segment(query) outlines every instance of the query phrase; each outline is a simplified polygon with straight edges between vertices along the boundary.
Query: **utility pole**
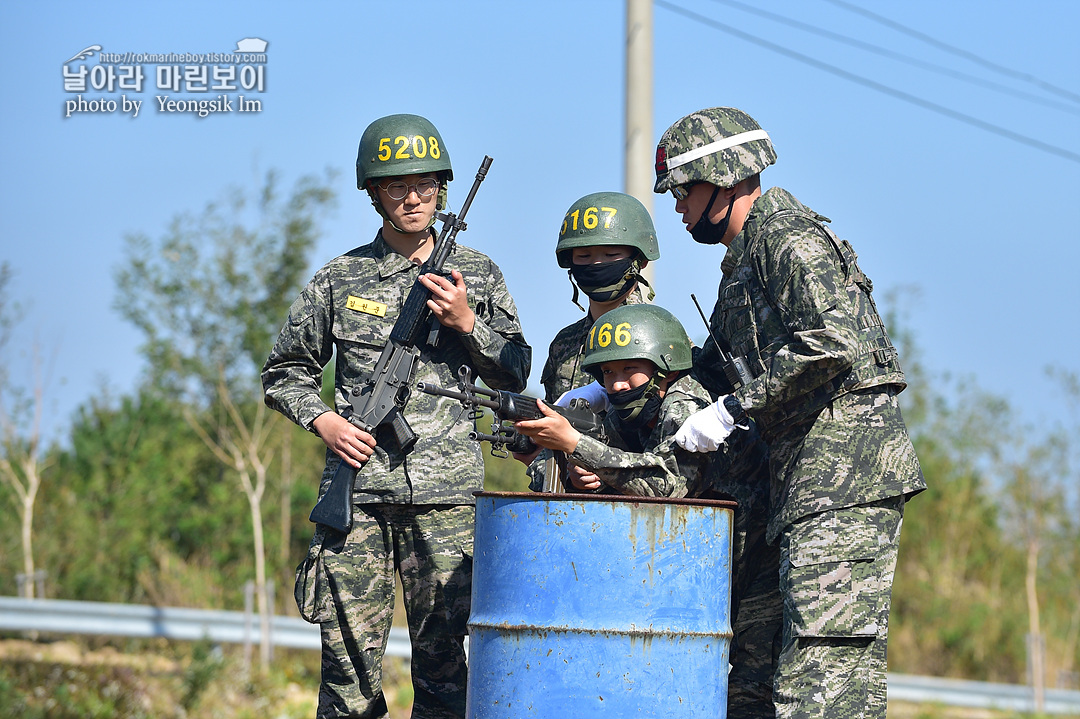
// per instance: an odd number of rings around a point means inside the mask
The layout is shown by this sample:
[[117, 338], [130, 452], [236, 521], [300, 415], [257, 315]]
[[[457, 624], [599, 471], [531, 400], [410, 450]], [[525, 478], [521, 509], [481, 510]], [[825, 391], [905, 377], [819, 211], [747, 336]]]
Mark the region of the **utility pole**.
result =
[[[624, 191], [638, 199], [652, 216], [653, 212], [654, 156], [652, 112], [653, 98], [653, 23], [652, 0], [626, 0], [626, 54]], [[653, 267], [649, 265], [641, 273], [652, 286], [654, 282]]]

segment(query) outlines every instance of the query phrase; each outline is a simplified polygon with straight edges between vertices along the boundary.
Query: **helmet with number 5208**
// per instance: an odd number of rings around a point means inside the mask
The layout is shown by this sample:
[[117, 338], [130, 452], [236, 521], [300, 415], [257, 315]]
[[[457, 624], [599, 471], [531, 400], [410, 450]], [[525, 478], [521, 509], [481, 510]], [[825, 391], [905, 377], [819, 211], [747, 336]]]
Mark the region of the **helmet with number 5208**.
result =
[[356, 165], [357, 188], [372, 193], [372, 184], [380, 178], [418, 174], [436, 173], [441, 181], [437, 207], [440, 211], [446, 204], [446, 185], [453, 177], [450, 156], [439, 132], [431, 122], [422, 116], [407, 114], [394, 114], [375, 120], [365, 130], [360, 140]]

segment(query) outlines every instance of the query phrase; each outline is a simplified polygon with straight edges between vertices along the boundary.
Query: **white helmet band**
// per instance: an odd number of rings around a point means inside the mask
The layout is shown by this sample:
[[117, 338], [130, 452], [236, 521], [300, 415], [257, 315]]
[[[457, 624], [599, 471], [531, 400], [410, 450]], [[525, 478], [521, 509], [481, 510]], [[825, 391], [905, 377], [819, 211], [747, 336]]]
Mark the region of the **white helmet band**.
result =
[[688, 151], [667, 159], [666, 166], [669, 171], [673, 169], [709, 155], [717, 153], [729, 148], [759, 140], [769, 140], [769, 136], [765, 130], [758, 129], [740, 133]]

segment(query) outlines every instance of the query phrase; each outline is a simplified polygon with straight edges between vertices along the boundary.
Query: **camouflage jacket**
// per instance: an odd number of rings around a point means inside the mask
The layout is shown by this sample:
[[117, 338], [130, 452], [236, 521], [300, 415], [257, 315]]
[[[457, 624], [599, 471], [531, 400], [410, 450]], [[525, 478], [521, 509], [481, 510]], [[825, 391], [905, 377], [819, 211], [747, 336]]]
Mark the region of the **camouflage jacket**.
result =
[[[262, 373], [266, 404], [312, 432], [314, 419], [330, 409], [320, 397], [323, 367], [335, 357], [335, 405], [340, 414], [348, 408], [347, 392], [369, 375], [386, 343], [406, 297], [418, 277], [419, 267], [391, 249], [379, 234], [375, 240], [325, 264], [296, 299]], [[419, 438], [411, 452], [404, 456], [390, 432], [378, 430], [376, 452], [358, 473], [353, 493], [355, 503], [472, 504], [472, 492], [482, 488], [483, 463], [479, 445], [467, 437], [472, 425], [456, 400], [414, 392], [403, 414]], [[413, 381], [454, 387], [459, 366], [469, 365], [490, 387], [517, 392], [524, 389], [531, 362], [531, 349], [524, 340], [515, 305], [498, 267], [485, 255], [459, 244], [444, 268], [460, 270], [468, 289], [468, 304], [477, 316], [473, 331], [467, 335], [442, 327], [435, 348], [424, 343]], [[329, 449], [320, 489], [324, 491], [340, 460]], [[364, 306], [386, 306], [383, 316], [366, 312]]]
[[[754, 380], [734, 393], [769, 443], [772, 473], [770, 539], [791, 521], [810, 514], [920, 491], [926, 487], [895, 398], [905, 385], [903, 373], [870, 295], [872, 284], [859, 268], [854, 251], [824, 227], [824, 220], [782, 189], [772, 188], [755, 201], [738, 236], [733, 240], [721, 265], [723, 276], [711, 322], [712, 332], [749, 364]], [[707, 343], [695, 361], [695, 374], [711, 392], [730, 394], [714, 343]]]

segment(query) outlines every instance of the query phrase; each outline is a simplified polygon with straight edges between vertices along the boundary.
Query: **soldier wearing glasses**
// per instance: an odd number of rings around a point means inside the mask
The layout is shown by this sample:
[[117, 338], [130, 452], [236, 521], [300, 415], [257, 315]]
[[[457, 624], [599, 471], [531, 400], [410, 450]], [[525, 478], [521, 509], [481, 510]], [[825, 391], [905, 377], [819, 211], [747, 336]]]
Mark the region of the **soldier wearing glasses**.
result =
[[[416, 392], [403, 412], [419, 439], [409, 453], [403, 453], [390, 432], [366, 433], [339, 414], [348, 408], [347, 392], [370, 374], [412, 285], [418, 280], [433, 293], [428, 304], [440, 325], [437, 337], [422, 344], [415, 380], [442, 386], [453, 386], [460, 366], [469, 365], [489, 387], [516, 392], [524, 390], [532, 354], [522, 335], [516, 308], [498, 267], [486, 256], [460, 244], [444, 265], [450, 276], [419, 275], [419, 266], [434, 249], [436, 210], [444, 208], [452, 170], [446, 146], [436, 128], [424, 117], [396, 114], [372, 122], [361, 138], [357, 162], [357, 188], [365, 191], [384, 222], [375, 240], [335, 259], [322, 268], [297, 298], [262, 373], [267, 404], [320, 437], [328, 448], [320, 489], [324, 492], [341, 460], [359, 468], [353, 492], [353, 524], [347, 537], [318, 524], [306, 558], [297, 570], [296, 598], [303, 617], [321, 625], [323, 651], [318, 717], [386, 717], [387, 708], [381, 685], [381, 665], [393, 614], [395, 572], [400, 576], [412, 644], [411, 670], [414, 692], [413, 717], [464, 717], [466, 690], [466, 667], [463, 643], [470, 604], [474, 500], [472, 492], [482, 489], [483, 463], [478, 444], [467, 439], [472, 424], [454, 400]], [[334, 357], [336, 411], [320, 398], [323, 367]]]
[[694, 112], [668, 127], [657, 146], [655, 192], [675, 195], [675, 207], [695, 242], [727, 246], [711, 329], [726, 351], [745, 362], [748, 377], [735, 385], [724, 371], [727, 361], [711, 341], [694, 360], [695, 375], [718, 400], [689, 418], [675, 436], [680, 447], [707, 453], [726, 441], [744, 413], [755, 421], [770, 449], [771, 498], [767, 542], [780, 544], [780, 565], [777, 589], [783, 597], [783, 634], [773, 696], [777, 717], [886, 717], [886, 642], [891, 588], [905, 500], [926, 486], [896, 400], [906, 381], [871, 295], [871, 282], [860, 269], [851, 246], [828, 229], [827, 220], [778, 187], [762, 192], [759, 173], [777, 160], [769, 135], [750, 117], [736, 108], [717, 107]]

